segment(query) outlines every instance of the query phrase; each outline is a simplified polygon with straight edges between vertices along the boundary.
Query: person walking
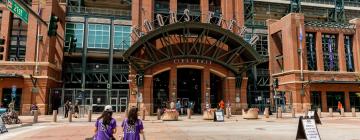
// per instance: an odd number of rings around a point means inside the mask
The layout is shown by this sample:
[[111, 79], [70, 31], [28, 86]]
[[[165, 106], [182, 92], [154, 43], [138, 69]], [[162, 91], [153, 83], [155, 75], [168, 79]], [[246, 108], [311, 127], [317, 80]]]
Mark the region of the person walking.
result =
[[176, 104], [176, 109], [179, 113], [180, 115], [181, 111], [180, 113], [181, 109], [181, 104], [179, 99]]
[[128, 118], [124, 119], [121, 126], [123, 129], [123, 135], [120, 135], [120, 139], [127, 140], [140, 140], [140, 132], [143, 136], [143, 139], [145, 140], [144, 133], [144, 129], [142, 121], [139, 118], [138, 120], [137, 109], [135, 108], [131, 108], [128, 114]]
[[77, 118], [79, 117], [79, 106], [77, 101], [74, 106], [74, 110], [75, 114], [74, 117]]
[[64, 104], [65, 111], [64, 114], [66, 119], [68, 117], [68, 113], [70, 108], [69, 101], [66, 101], [65, 106]]
[[107, 105], [104, 110], [102, 114], [97, 120], [95, 124], [95, 133], [94, 140], [115, 140], [114, 134], [116, 133], [116, 121], [112, 116], [113, 112], [112, 107], [113, 106]]
[[39, 110], [38, 109], [37, 105], [34, 103], [31, 105], [31, 115], [33, 116], [35, 111]]
[[341, 114], [341, 110], [343, 107], [341, 102], [339, 100], [338, 102], [338, 109], [340, 116]]
[[225, 104], [223, 100], [222, 99], [219, 103], [219, 108], [223, 110], [224, 110], [225, 106]]

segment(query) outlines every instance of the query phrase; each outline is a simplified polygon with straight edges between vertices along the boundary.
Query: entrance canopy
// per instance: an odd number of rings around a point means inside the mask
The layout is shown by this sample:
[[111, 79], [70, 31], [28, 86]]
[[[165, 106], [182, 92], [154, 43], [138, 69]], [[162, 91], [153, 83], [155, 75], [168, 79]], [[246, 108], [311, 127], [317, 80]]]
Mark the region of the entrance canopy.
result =
[[220, 64], [234, 72], [234, 74], [239, 74], [245, 71], [250, 67], [259, 63], [262, 59], [260, 55], [240, 36], [228, 30], [212, 24], [193, 22], [179, 22], [177, 23], [171, 24], [157, 28], [157, 29], [150, 32], [143, 36], [128, 49], [124, 54], [124, 58], [128, 60], [135, 69], [139, 71], [144, 71], [154, 65], [163, 62], [171, 60], [191, 59], [191, 61], [198, 61], [205, 60]]

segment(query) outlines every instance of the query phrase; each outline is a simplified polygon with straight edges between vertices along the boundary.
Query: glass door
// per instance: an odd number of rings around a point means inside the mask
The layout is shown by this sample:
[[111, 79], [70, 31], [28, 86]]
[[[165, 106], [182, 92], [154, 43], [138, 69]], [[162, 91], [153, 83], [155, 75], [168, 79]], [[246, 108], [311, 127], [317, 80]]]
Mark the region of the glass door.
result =
[[122, 112], [126, 112], [125, 111], [127, 107], [127, 98], [125, 97], [121, 98], [120, 99], [120, 110], [118, 111]]
[[118, 112], [118, 98], [111, 98], [110, 103], [114, 112]]

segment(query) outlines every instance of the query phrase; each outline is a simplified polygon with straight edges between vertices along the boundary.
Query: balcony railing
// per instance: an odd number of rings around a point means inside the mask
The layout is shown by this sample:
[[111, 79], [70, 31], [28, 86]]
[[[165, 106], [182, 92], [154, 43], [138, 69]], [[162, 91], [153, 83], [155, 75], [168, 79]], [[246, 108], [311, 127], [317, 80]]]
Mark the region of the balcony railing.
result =
[[121, 17], [125, 19], [131, 19], [131, 10], [124, 10], [106, 9], [101, 8], [87, 7], [80, 7], [80, 8], [77, 6], [68, 6], [67, 9], [67, 13], [73, 14], [74, 13], [79, 14], [96, 15], [110, 15], [117, 16]]
[[[302, 0], [302, 2], [314, 3], [321, 4], [331, 5], [335, 5], [335, 1], [333, 0]], [[360, 0], [344, 0], [344, 5], [347, 6], [356, 7], [360, 7]], [[288, 1], [290, 0], [286, 0]]]
[[[108, 72], [109, 70], [109, 64], [102, 64], [90, 63], [86, 65], [86, 71], [89, 72]], [[129, 71], [129, 65], [127, 64], [113, 64], [113, 72], [116, 73], [128, 73]], [[66, 71], [69, 72], [81, 72], [82, 68], [81, 69], [82, 65], [81, 63], [67, 63], [66, 66]]]

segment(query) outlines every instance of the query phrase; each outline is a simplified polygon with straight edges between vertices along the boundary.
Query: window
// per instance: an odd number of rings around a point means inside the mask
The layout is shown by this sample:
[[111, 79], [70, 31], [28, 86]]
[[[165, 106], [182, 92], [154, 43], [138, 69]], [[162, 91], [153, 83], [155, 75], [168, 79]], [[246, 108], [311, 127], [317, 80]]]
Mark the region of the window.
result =
[[327, 34], [323, 34], [322, 37], [322, 44], [323, 52], [324, 66], [324, 70], [327, 71], [337, 71], [339, 70], [338, 65], [338, 61], [337, 40], [337, 36], [335, 35]]
[[268, 56], [268, 46], [267, 42], [268, 44], [267, 35], [265, 34], [258, 34], [259, 36], [259, 40], [256, 42], [255, 47], [257, 48], [255, 48], [258, 53], [263, 56]]
[[346, 63], [347, 71], [350, 72], [354, 72], [354, 63], [353, 58], [352, 43], [352, 36], [345, 36], [344, 39], [345, 54], [346, 56]]
[[108, 49], [110, 45], [110, 25], [98, 24], [89, 24], [88, 27], [88, 46], [86, 47], [91, 48], [95, 48]]
[[307, 54], [308, 70], [317, 70], [316, 51], [315, 43], [316, 45], [315, 38], [315, 34], [313, 33], [306, 33], [306, 44]]
[[8, 58], [11, 61], [25, 61], [26, 48], [27, 32], [27, 24], [23, 22], [20, 18], [15, 15], [13, 15], [12, 22], [11, 32], [9, 49], [8, 52], [9, 53]]
[[76, 48], [82, 48], [83, 46], [83, 42], [84, 24], [82, 23], [66, 23], [65, 40], [66, 41], [70, 41], [70, 37], [73, 36], [77, 39], [76, 46]]
[[126, 50], [130, 47], [131, 43], [131, 35], [130, 37], [131, 31], [131, 27], [129, 26], [120, 25], [116, 25], [114, 28], [114, 49], [117, 49]]

